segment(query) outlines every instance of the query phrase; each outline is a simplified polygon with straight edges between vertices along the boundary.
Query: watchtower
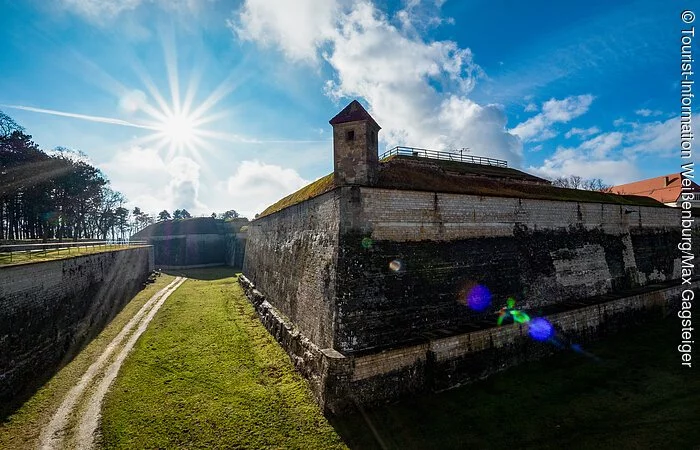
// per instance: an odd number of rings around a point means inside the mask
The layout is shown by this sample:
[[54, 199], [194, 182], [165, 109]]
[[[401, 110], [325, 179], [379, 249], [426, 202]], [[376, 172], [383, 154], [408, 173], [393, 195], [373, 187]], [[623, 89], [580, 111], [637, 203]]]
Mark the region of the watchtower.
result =
[[337, 185], [371, 185], [375, 183], [377, 178], [378, 156], [378, 133], [381, 128], [357, 100], [353, 101], [329, 121], [333, 128], [334, 170], [334, 180]]

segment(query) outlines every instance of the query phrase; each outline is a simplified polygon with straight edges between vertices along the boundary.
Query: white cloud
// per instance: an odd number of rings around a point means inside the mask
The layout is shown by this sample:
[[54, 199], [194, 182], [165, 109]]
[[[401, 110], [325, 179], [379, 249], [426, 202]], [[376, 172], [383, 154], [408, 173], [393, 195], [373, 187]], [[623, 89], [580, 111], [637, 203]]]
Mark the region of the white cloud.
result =
[[150, 213], [156, 213], [164, 209], [171, 210], [185, 208], [192, 214], [207, 213], [207, 207], [200, 202], [198, 196], [200, 180], [200, 167], [196, 162], [189, 158], [181, 156], [176, 157], [167, 163], [156, 149], [144, 147], [134, 146], [122, 151], [118, 151], [110, 161], [98, 165], [110, 180], [113, 189], [123, 193], [127, 199], [130, 207], [138, 206], [143, 210]]
[[546, 159], [541, 167], [530, 167], [529, 171], [540, 176], [551, 179], [576, 175], [585, 179], [598, 178], [609, 184], [622, 184], [640, 179], [640, 172], [633, 161], [625, 159], [597, 159], [587, 154], [582, 154], [578, 149], [566, 148], [558, 148], [553, 155]]
[[62, 0], [62, 4], [65, 8], [85, 17], [87, 19], [99, 22], [113, 18], [125, 11], [136, 9], [141, 4], [142, 0]]
[[645, 109], [640, 109], [635, 111], [635, 114], [639, 115], [643, 117], [658, 116], [663, 114], [663, 112], [659, 110], [654, 110], [643, 108]]
[[[79, 15], [92, 22], [99, 24], [103, 24], [110, 21], [123, 13], [137, 9], [143, 4], [154, 3], [161, 8], [172, 12], [189, 13], [196, 13], [205, 2], [201, 0], [153, 0], [149, 1], [143, 0], [60, 0], [60, 5], [65, 9]], [[138, 29], [140, 34], [147, 30]], [[209, 0], [210, 3], [217, 0]]]
[[578, 175], [584, 178], [600, 178], [608, 184], [619, 184], [641, 179], [641, 174], [636, 164], [636, 157], [643, 154], [653, 154], [661, 158], [675, 156], [674, 150], [677, 146], [679, 119], [676, 117], [663, 122], [636, 123], [628, 123], [628, 130], [603, 133], [581, 143], [578, 147], [572, 148], [559, 147], [540, 167], [529, 167], [530, 171], [544, 177], [551, 178], [562, 176]]
[[623, 134], [619, 132], [613, 132], [609, 133], [604, 133], [582, 143], [579, 147], [581, 149], [590, 151], [592, 156], [597, 159], [604, 158], [613, 150], [619, 147], [622, 142]]
[[322, 43], [333, 38], [336, 34], [334, 19], [338, 12], [339, 8], [338, 2], [334, 0], [297, 0], [293, 1], [281, 0], [247, 0], [243, 5], [240, 11], [238, 20], [229, 20], [228, 25], [237, 35], [242, 40], [252, 41], [268, 46], [278, 46], [290, 60], [316, 62], [318, 57], [317, 50]]
[[620, 184], [638, 179], [640, 173], [635, 164], [632, 160], [613, 154], [613, 150], [617, 149], [621, 144], [624, 134], [617, 132], [602, 134], [584, 142], [576, 148], [558, 147], [554, 154], [547, 158], [541, 167], [529, 167], [530, 171], [546, 178], [568, 177], [574, 175], [579, 176], [585, 179], [598, 178], [609, 184]]
[[335, 99], [361, 97], [369, 103], [371, 113], [382, 127], [381, 140], [392, 145], [407, 145], [440, 149], [470, 147], [474, 154], [504, 158], [516, 167], [521, 162], [522, 146], [518, 139], [506, 130], [506, 114], [499, 105], [479, 105], [467, 97], [483, 71], [473, 62], [471, 51], [451, 41], [425, 41], [407, 23], [414, 23], [415, 2], [410, 2], [398, 16], [401, 26], [396, 26], [370, 2], [322, 1], [304, 0], [287, 15], [288, 2], [281, 0], [247, 0], [230, 25], [238, 37], [256, 42], [262, 45], [279, 47], [288, 59], [295, 61], [317, 62], [320, 54], [334, 71], [334, 78], [326, 83], [326, 94]]
[[578, 128], [574, 127], [565, 134], [565, 136], [567, 139], [573, 136], [580, 136], [584, 138], [600, 133], [600, 129], [596, 127], [592, 127], [584, 129], [582, 128]]
[[232, 176], [226, 181], [227, 203], [231, 205], [235, 205], [235, 209], [242, 215], [251, 218], [257, 213], [261, 212], [267, 207], [281, 198], [294, 192], [309, 182], [302, 178], [295, 170], [257, 161], [243, 161]]
[[654, 154], [661, 157], [670, 157], [674, 156], [679, 144], [679, 129], [680, 117], [675, 117], [662, 122], [658, 121], [640, 124], [638, 123], [630, 124], [633, 129], [626, 134], [625, 141], [629, 144], [625, 151], [625, 155], [632, 156], [638, 154]]
[[124, 112], [128, 114], [132, 114], [142, 109], [144, 105], [148, 103], [146, 94], [143, 91], [136, 89], [127, 91], [120, 97], [119, 104], [119, 108]]
[[534, 103], [528, 103], [524, 109], [525, 112], [534, 112], [538, 110], [538, 108], [536, 104]]
[[553, 128], [554, 123], [566, 123], [577, 117], [582, 115], [587, 112], [594, 98], [590, 93], [585, 95], [571, 96], [561, 100], [551, 99], [542, 104], [542, 112], [515, 126], [510, 132], [519, 136], [524, 142], [533, 141], [537, 142], [549, 139], [557, 135], [557, 133]]
[[530, 170], [539, 175], [550, 179], [575, 175], [584, 178], [601, 178], [605, 183], [618, 184], [638, 179], [639, 171], [632, 160], [612, 153], [619, 148], [623, 139], [623, 133], [618, 132], [602, 133], [591, 139], [585, 141], [575, 148], [558, 147], [553, 155], [546, 159], [541, 167], [530, 167]]
[[201, 204], [198, 198], [200, 171], [200, 166], [193, 160], [189, 158], [181, 156], [177, 156], [167, 164], [167, 170], [171, 177], [168, 187], [169, 192], [172, 203], [176, 209], [186, 209], [190, 212], [199, 212], [206, 208], [205, 205]]

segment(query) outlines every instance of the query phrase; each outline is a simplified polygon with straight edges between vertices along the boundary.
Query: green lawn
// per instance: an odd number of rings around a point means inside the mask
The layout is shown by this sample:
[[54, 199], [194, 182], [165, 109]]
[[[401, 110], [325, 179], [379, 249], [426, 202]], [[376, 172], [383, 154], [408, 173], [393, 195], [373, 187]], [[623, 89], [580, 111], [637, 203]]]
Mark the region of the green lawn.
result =
[[700, 442], [700, 361], [695, 369], [682, 368], [677, 348], [680, 338], [679, 319], [667, 319], [646, 326], [629, 330], [586, 349], [601, 359], [602, 363], [570, 351], [512, 369], [481, 382], [435, 395], [425, 396], [333, 421], [335, 427], [351, 448], [432, 449], [519, 449], [523, 448], [630, 449], [699, 449]]
[[187, 281], [167, 300], [129, 356], [105, 401], [102, 428], [104, 447], [109, 448], [307, 448], [313, 449], [345, 448], [344, 444], [316, 406], [304, 381], [294, 370], [287, 356], [261, 325], [252, 307], [244, 296], [231, 269], [225, 268], [189, 270], [184, 274], [194, 278]]
[[53, 260], [63, 259], [90, 254], [125, 249], [134, 248], [137, 246], [113, 245], [102, 245], [104, 246], [69, 248], [71, 249], [48, 250], [45, 252], [22, 252], [0, 253], [0, 266], [12, 265]]

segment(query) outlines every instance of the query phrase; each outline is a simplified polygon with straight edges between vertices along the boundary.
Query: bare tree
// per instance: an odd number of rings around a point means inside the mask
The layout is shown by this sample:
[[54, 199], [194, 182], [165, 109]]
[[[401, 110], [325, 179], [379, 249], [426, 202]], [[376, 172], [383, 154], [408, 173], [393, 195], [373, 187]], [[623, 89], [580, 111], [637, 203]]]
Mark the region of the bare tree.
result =
[[607, 193], [611, 192], [612, 186], [604, 183], [600, 178], [584, 179], [581, 177], [576, 175], [572, 175], [568, 177], [558, 177], [551, 182], [553, 186], [565, 188], [586, 190], [603, 192]]

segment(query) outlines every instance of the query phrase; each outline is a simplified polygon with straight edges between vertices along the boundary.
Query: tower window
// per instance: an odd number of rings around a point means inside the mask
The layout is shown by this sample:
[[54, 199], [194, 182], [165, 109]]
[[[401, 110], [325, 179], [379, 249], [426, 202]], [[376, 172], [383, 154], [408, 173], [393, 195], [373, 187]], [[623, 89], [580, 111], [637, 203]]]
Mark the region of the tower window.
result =
[[354, 130], [350, 130], [346, 132], [346, 140], [348, 141], [352, 141], [355, 139], [355, 135]]

